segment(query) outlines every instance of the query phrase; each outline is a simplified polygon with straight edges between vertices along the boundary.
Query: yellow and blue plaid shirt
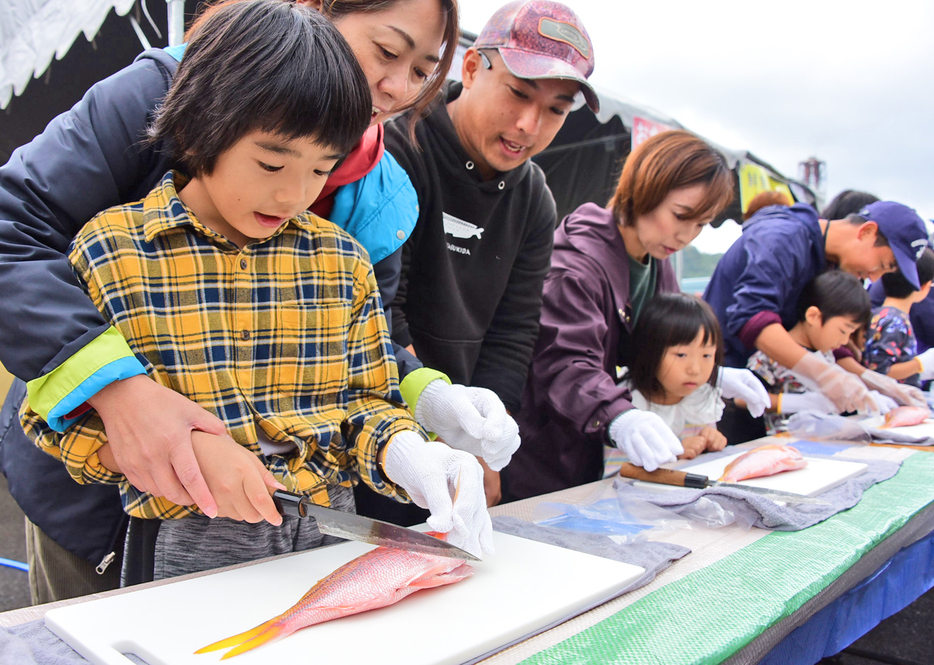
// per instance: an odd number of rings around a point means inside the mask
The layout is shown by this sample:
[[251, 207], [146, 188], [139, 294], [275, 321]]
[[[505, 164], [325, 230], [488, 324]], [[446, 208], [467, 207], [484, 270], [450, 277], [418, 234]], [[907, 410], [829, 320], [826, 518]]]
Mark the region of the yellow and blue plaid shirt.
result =
[[[152, 379], [180, 393], [222, 418], [234, 440], [253, 451], [288, 489], [304, 494], [317, 504], [328, 506], [327, 485], [350, 486], [357, 476], [381, 494], [407, 500], [404, 491], [383, 479], [377, 467], [377, 453], [396, 432], [412, 430], [426, 436], [404, 405], [379, 294], [368, 256], [353, 238], [329, 222], [308, 213], [288, 221], [269, 238], [239, 247], [200, 223], [177, 197], [176, 183], [184, 187], [183, 175], [170, 172], [143, 201], [104, 211], [84, 227], [69, 252], [74, 271], [96, 305], [136, 353]], [[140, 491], [101, 465], [96, 451], [107, 441], [100, 418], [91, 411], [61, 434], [54, 431], [25, 403], [21, 412], [23, 427], [40, 448], [61, 459], [76, 482], [119, 483], [126, 512], [135, 517], [165, 519], [182, 517], [196, 511]], [[292, 444], [291, 452], [264, 457], [258, 444], [260, 427], [273, 443]]]

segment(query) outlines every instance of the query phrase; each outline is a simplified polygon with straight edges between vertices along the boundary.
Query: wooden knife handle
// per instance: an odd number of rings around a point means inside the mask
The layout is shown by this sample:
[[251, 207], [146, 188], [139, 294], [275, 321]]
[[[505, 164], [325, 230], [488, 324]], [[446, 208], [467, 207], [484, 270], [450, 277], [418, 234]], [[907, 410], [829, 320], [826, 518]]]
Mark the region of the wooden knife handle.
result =
[[662, 468], [649, 472], [642, 468], [629, 463], [622, 463], [619, 473], [621, 476], [654, 483], [693, 488], [707, 488], [708, 477], [696, 474], [691, 474], [681, 471]]

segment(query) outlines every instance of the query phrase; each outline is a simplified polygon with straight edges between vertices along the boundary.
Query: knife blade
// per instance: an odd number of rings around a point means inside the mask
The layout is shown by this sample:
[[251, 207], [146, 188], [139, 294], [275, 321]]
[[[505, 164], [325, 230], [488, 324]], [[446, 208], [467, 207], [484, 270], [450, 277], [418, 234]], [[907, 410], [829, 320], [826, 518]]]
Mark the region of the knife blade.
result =
[[476, 556], [443, 540], [415, 530], [378, 520], [319, 506], [311, 502], [304, 496], [281, 490], [277, 490], [271, 494], [279, 514], [297, 517], [315, 517], [320, 533], [345, 539], [450, 558], [480, 561]]
[[653, 483], [670, 485], [688, 488], [703, 489], [710, 487], [717, 487], [734, 488], [755, 493], [776, 501], [782, 501], [789, 504], [816, 504], [831, 505], [826, 501], [820, 499], [784, 491], [726, 482], [710, 480], [707, 476], [696, 474], [691, 474], [684, 471], [661, 468], [651, 472], [630, 463], [623, 463], [619, 472], [621, 476]]

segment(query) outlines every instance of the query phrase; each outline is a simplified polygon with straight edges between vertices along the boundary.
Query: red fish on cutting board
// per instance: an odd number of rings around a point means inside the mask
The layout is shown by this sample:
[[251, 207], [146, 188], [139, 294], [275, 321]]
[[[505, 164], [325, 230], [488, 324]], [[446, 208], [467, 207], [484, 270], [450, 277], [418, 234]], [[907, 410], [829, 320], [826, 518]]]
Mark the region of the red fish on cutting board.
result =
[[[197, 654], [233, 647], [222, 659], [229, 658], [270, 642], [280, 639], [300, 629], [323, 622], [391, 605], [419, 590], [455, 583], [473, 574], [473, 569], [463, 560], [436, 556], [387, 547], [379, 547], [342, 566], [316, 584], [291, 608], [282, 614], [250, 630], [212, 644], [198, 650]], [[443, 534], [429, 533], [433, 536], [443, 538]]]
[[746, 479], [773, 475], [786, 471], [796, 470], [806, 467], [808, 463], [794, 446], [770, 444], [756, 448], [745, 453], [728, 464], [719, 480], [726, 482], [736, 482]]
[[930, 417], [931, 413], [927, 408], [911, 406], [901, 406], [891, 410], [885, 414], [885, 421], [881, 428], [890, 428], [915, 425], [922, 423]]

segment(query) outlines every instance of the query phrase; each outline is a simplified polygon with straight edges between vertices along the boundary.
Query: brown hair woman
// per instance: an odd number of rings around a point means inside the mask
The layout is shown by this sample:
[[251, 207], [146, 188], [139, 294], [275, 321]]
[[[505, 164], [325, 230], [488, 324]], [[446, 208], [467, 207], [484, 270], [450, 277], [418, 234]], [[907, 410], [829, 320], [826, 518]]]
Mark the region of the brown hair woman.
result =
[[688, 245], [733, 198], [733, 178], [722, 155], [695, 135], [680, 130], [661, 133], [640, 145], [629, 155], [616, 189], [607, 207], [586, 203], [565, 218], [556, 232], [552, 265], [544, 286], [541, 326], [520, 411], [517, 416], [523, 443], [503, 473], [503, 495], [510, 501], [599, 480], [604, 472], [604, 446], [616, 446], [625, 451], [631, 461], [650, 470], [684, 452], [677, 438], [656, 414], [634, 408], [627, 388], [618, 385], [617, 367], [627, 366], [639, 350], [631, 344], [632, 330], [646, 304], [658, 294], [679, 291], [669, 256]]

